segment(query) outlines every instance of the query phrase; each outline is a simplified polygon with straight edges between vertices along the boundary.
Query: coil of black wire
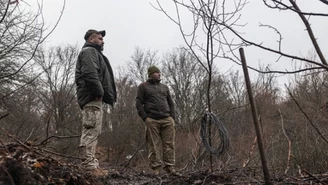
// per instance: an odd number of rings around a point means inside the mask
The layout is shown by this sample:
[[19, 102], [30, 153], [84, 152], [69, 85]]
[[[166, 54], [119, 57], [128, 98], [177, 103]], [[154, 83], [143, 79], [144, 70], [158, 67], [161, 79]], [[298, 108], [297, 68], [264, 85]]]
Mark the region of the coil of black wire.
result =
[[[228, 151], [230, 143], [229, 136], [228, 138], [228, 133], [222, 121], [219, 120], [214, 114], [210, 112], [206, 112], [202, 118], [201, 125], [201, 134], [202, 141], [205, 147], [210, 153], [212, 155], [221, 155]], [[209, 132], [210, 126], [212, 123], [217, 129], [217, 133], [212, 132], [210, 137]], [[219, 143], [217, 147], [214, 147], [211, 141], [215, 141], [215, 139], [218, 139]]]

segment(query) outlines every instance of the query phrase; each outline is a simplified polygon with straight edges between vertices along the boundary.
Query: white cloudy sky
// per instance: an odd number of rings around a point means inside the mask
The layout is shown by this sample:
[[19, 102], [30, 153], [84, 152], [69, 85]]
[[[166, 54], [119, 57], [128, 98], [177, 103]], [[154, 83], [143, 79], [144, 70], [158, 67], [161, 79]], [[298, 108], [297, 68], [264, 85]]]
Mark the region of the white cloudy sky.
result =
[[[181, 35], [177, 26], [162, 13], [154, 9], [150, 4], [156, 5], [156, 0], [66, 0], [66, 4], [63, 16], [57, 28], [47, 42], [48, 45], [69, 44], [77, 44], [81, 47], [84, 42], [83, 37], [86, 31], [91, 28], [107, 31], [104, 54], [109, 58], [115, 68], [121, 65], [128, 61], [133, 53], [136, 46], [146, 49], [156, 50], [160, 53], [166, 52], [175, 47], [184, 45]], [[277, 36], [270, 30], [258, 27], [259, 23], [268, 24], [279, 28], [283, 35], [283, 51], [293, 54], [307, 56], [309, 51], [313, 49], [302, 22], [296, 14], [288, 12], [279, 12], [266, 8], [261, 0], [250, 0], [243, 11], [241, 23], [248, 23], [244, 30], [244, 34], [248, 39], [264, 43], [271, 47], [276, 47]], [[256, 67], [259, 62], [266, 64], [271, 64], [273, 69], [279, 69], [290, 68], [292, 66], [289, 60], [278, 63], [275, 62], [277, 58], [267, 53], [256, 50], [250, 48], [246, 48], [246, 56], [250, 65]], [[311, 17], [310, 21], [325, 56], [328, 56], [328, 44], [327, 40], [328, 26], [328, 21], [323, 18]], [[59, 14], [64, 0], [43, 0], [44, 4], [44, 13], [45, 19], [48, 25], [53, 26]], [[317, 0], [298, 0], [300, 8], [305, 11], [328, 13], [328, 6], [321, 3]], [[174, 12], [172, 1], [166, 0], [161, 0], [163, 7], [167, 9], [170, 13]], [[228, 69], [234, 65], [230, 62], [217, 62], [221, 69]], [[185, 20], [188, 20], [189, 14], [184, 12]], [[191, 22], [185, 22], [186, 28], [190, 27]]]

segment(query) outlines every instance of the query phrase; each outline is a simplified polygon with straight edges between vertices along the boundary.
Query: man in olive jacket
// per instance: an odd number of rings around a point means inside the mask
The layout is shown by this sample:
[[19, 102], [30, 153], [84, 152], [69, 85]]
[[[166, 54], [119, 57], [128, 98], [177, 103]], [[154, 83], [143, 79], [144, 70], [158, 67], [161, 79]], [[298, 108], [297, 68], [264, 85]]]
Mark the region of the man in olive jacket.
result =
[[149, 78], [146, 82], [142, 83], [138, 86], [136, 101], [136, 107], [139, 115], [145, 123], [147, 128], [146, 134], [146, 138], [149, 148], [149, 166], [153, 169], [155, 174], [159, 174], [162, 167], [162, 163], [160, 150], [160, 146], [162, 146], [162, 152], [164, 167], [165, 171], [170, 174], [177, 174], [175, 170], [175, 124], [174, 119], [175, 113], [174, 104], [171, 97], [168, 87], [160, 82], [161, 80], [160, 78], [161, 74], [159, 69], [155, 66], [148, 67], [148, 74]]
[[103, 102], [104, 102], [113, 106], [116, 101], [116, 90], [112, 68], [107, 58], [102, 54], [104, 43], [103, 38], [107, 32], [104, 31], [88, 30], [84, 36], [85, 42], [84, 46], [79, 54], [76, 66], [75, 82], [77, 87], [77, 96], [79, 105], [82, 110], [82, 124], [83, 126], [80, 143], [80, 150], [83, 151], [83, 158], [85, 158], [82, 163], [86, 170], [90, 171], [96, 175], [101, 175], [105, 171], [100, 169], [98, 161], [95, 157], [95, 152], [99, 136], [101, 131], [103, 112]]

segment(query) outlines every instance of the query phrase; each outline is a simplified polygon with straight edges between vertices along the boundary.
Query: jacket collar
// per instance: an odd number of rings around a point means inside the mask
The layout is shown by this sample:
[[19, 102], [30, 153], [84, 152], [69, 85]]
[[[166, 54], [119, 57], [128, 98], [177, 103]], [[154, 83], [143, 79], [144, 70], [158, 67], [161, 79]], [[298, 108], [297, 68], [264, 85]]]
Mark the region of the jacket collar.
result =
[[156, 80], [152, 78], [148, 78], [147, 82], [154, 84], [159, 84], [161, 80]]
[[83, 47], [83, 48], [88, 47], [92, 47], [96, 49], [100, 52], [101, 52], [101, 46], [98, 45], [93, 43], [87, 42], [86, 41]]

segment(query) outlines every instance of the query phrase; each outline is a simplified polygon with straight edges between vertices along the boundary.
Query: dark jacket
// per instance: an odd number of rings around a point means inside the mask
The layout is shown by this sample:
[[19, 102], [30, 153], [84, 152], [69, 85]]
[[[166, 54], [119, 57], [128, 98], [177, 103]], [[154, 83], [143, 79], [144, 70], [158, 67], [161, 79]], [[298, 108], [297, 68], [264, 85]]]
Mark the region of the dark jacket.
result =
[[161, 119], [166, 118], [171, 116], [174, 120], [175, 115], [174, 104], [171, 97], [169, 90], [167, 86], [159, 82], [156, 82], [152, 79], [148, 79], [146, 82], [142, 83], [138, 86], [136, 101], [136, 106], [138, 113], [138, 114], [144, 121], [148, 117], [155, 119]]
[[116, 89], [113, 72], [110, 64], [107, 58], [101, 53], [100, 46], [95, 44], [86, 42], [83, 47], [79, 54], [78, 59], [76, 65], [75, 82], [77, 87], [77, 96], [79, 105], [82, 110], [84, 105], [96, 99], [96, 97], [102, 97], [103, 102], [113, 105], [116, 101]]

